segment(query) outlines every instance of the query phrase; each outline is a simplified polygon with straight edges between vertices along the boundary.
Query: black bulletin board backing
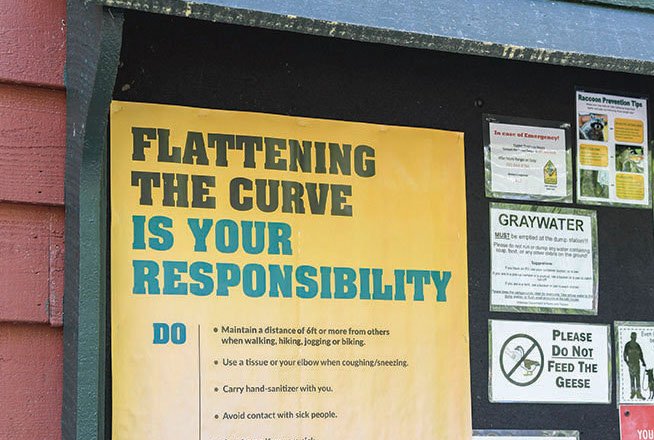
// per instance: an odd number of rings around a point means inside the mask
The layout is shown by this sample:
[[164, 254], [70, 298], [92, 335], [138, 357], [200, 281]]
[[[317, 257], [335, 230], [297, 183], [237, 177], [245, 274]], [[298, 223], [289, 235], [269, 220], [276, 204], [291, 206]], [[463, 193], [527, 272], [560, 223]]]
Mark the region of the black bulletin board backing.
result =
[[[490, 200], [484, 196], [482, 113], [571, 122], [575, 126], [575, 87], [654, 97], [654, 77], [630, 75], [403, 48], [131, 12], [126, 12], [122, 52], [114, 94], [115, 99], [354, 121], [455, 130], [465, 132], [468, 225], [470, 345], [473, 422], [474, 429], [553, 429], [580, 430], [582, 440], [616, 440], [620, 439], [614, 385], [611, 405], [491, 404], [488, 400], [488, 319], [610, 323], [615, 320], [654, 321], [654, 237], [652, 211], [645, 209], [589, 207], [597, 211], [599, 240], [599, 315], [594, 317], [500, 313], [489, 313], [489, 239], [488, 208]], [[333, 438], [348, 438], [345, 432]]]

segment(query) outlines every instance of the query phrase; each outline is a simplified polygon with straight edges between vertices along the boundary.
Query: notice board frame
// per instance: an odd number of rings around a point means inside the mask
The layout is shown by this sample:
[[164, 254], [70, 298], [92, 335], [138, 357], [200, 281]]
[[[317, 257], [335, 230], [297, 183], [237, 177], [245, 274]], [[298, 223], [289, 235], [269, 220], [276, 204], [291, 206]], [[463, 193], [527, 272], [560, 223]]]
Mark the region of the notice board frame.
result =
[[[107, 199], [106, 168], [106, 140], [107, 111], [114, 87], [122, 43], [123, 11], [70, 0], [68, 4], [68, 54], [66, 67], [67, 107], [66, 224], [66, 270], [64, 348], [64, 402], [62, 422], [64, 439], [107, 439], [108, 415], [105, 408], [109, 398], [107, 391], [107, 329], [108, 323], [106, 307], [107, 282], [106, 261], [107, 245], [106, 203]], [[654, 71], [635, 59], [632, 64], [623, 64], [616, 70], [614, 64], [606, 64], [607, 69], [654, 75]], [[444, 46], [433, 45], [428, 49], [445, 50]]]

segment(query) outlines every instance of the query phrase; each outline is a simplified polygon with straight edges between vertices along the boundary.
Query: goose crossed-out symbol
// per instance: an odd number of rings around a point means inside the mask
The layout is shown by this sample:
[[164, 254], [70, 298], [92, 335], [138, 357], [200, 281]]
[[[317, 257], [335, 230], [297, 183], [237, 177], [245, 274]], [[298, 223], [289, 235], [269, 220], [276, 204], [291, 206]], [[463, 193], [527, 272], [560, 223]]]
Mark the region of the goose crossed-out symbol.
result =
[[508, 381], [513, 384], [519, 386], [527, 386], [533, 384], [540, 376], [544, 368], [544, 357], [542, 349], [536, 340], [531, 336], [524, 334], [517, 334], [508, 338], [500, 350], [500, 366], [503, 374]]

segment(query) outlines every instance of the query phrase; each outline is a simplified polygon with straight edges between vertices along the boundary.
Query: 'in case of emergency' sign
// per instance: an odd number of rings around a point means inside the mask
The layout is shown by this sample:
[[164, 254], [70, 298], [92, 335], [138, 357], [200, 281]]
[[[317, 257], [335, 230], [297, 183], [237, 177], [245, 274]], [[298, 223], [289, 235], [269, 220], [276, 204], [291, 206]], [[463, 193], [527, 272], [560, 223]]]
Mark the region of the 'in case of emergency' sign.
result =
[[591, 403], [611, 403], [610, 376], [610, 355], [609, 326], [589, 324], [532, 322], [489, 320], [491, 347], [490, 353], [491, 381], [489, 389], [490, 402]]

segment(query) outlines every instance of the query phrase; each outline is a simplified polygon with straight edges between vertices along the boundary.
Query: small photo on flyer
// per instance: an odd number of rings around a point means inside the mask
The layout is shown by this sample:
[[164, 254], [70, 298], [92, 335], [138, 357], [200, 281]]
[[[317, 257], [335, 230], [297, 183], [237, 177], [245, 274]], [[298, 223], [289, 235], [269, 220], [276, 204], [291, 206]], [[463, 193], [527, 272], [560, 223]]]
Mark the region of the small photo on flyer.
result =
[[604, 114], [585, 113], [587, 114], [579, 114], [578, 122], [579, 132], [579, 139], [584, 140], [588, 140], [604, 142], [608, 140], [608, 116]]
[[644, 149], [640, 146], [636, 146], [620, 144], [616, 144], [616, 161], [615, 166], [617, 172], [637, 173], [644, 174], [646, 167]]
[[604, 170], [580, 170], [580, 195], [586, 197], [591, 197], [599, 199], [609, 199], [609, 179], [608, 172]]

